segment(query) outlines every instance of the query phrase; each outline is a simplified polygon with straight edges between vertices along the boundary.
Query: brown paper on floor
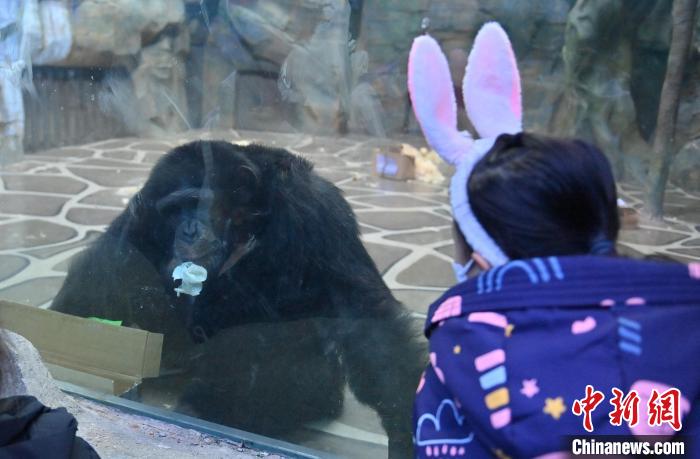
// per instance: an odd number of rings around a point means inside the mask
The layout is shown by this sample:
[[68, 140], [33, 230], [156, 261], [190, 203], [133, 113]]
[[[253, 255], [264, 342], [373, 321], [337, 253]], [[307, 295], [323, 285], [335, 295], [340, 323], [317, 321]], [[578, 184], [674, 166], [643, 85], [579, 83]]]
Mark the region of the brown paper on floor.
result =
[[618, 214], [619, 216], [621, 229], [637, 229], [639, 226], [639, 212], [634, 208], [618, 206]]
[[375, 175], [385, 178], [396, 180], [407, 180], [415, 178], [415, 158], [402, 154], [402, 148], [400, 145], [395, 147], [391, 147], [387, 150], [378, 151], [374, 153], [372, 168]]
[[163, 339], [163, 335], [126, 327], [110, 325], [49, 310], [0, 300], [0, 326], [26, 337], [36, 347], [55, 378], [103, 392], [110, 391], [114, 394], [119, 394], [129, 389], [146, 377], [154, 377], [159, 375]]

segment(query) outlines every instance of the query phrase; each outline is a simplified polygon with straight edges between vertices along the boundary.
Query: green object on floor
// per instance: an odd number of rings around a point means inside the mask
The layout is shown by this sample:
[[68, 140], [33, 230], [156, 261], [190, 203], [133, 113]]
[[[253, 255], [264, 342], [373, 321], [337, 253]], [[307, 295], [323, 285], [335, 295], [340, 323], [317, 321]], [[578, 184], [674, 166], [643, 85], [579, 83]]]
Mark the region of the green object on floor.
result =
[[105, 324], [117, 326], [121, 326], [123, 321], [119, 320], [112, 320], [95, 317], [88, 317], [88, 319], [103, 323]]

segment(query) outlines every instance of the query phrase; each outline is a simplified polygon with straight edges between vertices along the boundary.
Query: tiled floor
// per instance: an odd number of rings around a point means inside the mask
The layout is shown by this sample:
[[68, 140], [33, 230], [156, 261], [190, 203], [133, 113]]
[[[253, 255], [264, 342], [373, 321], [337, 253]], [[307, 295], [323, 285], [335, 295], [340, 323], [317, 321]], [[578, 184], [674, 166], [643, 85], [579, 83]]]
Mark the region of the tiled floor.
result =
[[[34, 305], [47, 306], [60, 286], [70, 259], [115, 217], [144, 181], [154, 162], [166, 151], [181, 142], [202, 136], [195, 132], [169, 141], [118, 139], [83, 146], [58, 149], [27, 155], [25, 161], [11, 165], [0, 171], [0, 297]], [[449, 210], [446, 187], [414, 182], [398, 182], [375, 178], [370, 173], [372, 151], [387, 143], [376, 139], [358, 138], [328, 138], [259, 132], [227, 132], [209, 136], [236, 141], [255, 141], [287, 147], [311, 159], [319, 172], [341, 188], [357, 213], [366, 246], [382, 272], [387, 283], [401, 300], [418, 313], [424, 312], [427, 304], [454, 282], [449, 261], [452, 253]], [[621, 240], [625, 252], [634, 255], [660, 253], [685, 261], [700, 259], [700, 198], [677, 190], [669, 191], [667, 201], [668, 223], [643, 222], [638, 230], [622, 231]], [[632, 188], [622, 187], [622, 197], [637, 208], [641, 205], [641, 192]], [[402, 139], [421, 146], [421, 138]]]
[[[11, 165], [0, 171], [0, 298], [46, 307], [59, 288], [71, 258], [99, 234], [120, 211], [143, 183], [155, 161], [166, 151], [182, 142], [203, 136], [243, 142], [254, 141], [288, 148], [312, 159], [319, 173], [339, 185], [354, 208], [361, 226], [363, 240], [391, 289], [420, 319], [431, 301], [454, 282], [450, 264], [452, 252], [450, 228], [451, 223], [446, 184], [438, 186], [415, 182], [399, 182], [374, 178], [370, 171], [372, 152], [388, 142], [369, 138], [329, 138], [260, 132], [229, 132], [214, 135], [195, 132], [167, 140], [117, 139], [76, 147], [63, 148], [27, 155], [25, 161]], [[684, 261], [700, 260], [700, 197], [673, 188], [667, 195], [667, 223], [643, 221], [638, 229], [622, 231], [621, 250], [631, 256], [659, 253]], [[382, 451], [385, 439], [374, 414], [350, 399], [341, 421], [314, 427], [336, 435], [323, 438], [313, 434], [296, 438], [309, 446], [344, 451], [365, 451], [358, 457], [373, 457]], [[620, 195], [631, 205], [640, 208], [641, 191], [622, 186]], [[365, 449], [344, 441], [344, 437], [365, 439]], [[400, 139], [418, 146], [424, 144], [420, 138]]]
[[[0, 174], [0, 297], [34, 305], [47, 306], [60, 286], [70, 260], [116, 216], [144, 181], [154, 162], [166, 151], [179, 143], [199, 136], [194, 134], [169, 141], [144, 141], [137, 139], [117, 139], [78, 147], [64, 148], [28, 155], [25, 161], [6, 167]], [[442, 186], [379, 180], [369, 175], [372, 151], [387, 142], [374, 139], [336, 139], [257, 132], [229, 133], [214, 136], [234, 141], [255, 141], [287, 147], [311, 159], [319, 173], [341, 187], [357, 213], [367, 247], [391, 288], [416, 311], [424, 311], [427, 304], [451, 283], [449, 213], [446, 189]]]

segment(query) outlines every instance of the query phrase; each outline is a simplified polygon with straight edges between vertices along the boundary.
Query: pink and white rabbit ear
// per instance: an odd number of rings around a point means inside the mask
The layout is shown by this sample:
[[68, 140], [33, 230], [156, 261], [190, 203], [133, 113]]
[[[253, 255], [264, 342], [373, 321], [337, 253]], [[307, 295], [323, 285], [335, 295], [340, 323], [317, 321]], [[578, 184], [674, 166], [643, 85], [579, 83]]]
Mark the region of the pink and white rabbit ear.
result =
[[433, 38], [427, 35], [415, 38], [410, 52], [408, 66], [408, 86], [412, 104], [416, 117], [428, 142], [444, 160], [451, 164], [458, 164], [472, 145], [472, 139], [457, 130], [457, 108], [453, 85], [447, 61], [438, 44]]
[[475, 39], [473, 47], [470, 53], [463, 83], [463, 88], [466, 110], [469, 118], [481, 137], [494, 137], [504, 133], [514, 134], [522, 131], [522, 110], [520, 78], [515, 55], [507, 35], [497, 22], [490, 22], [482, 26]]

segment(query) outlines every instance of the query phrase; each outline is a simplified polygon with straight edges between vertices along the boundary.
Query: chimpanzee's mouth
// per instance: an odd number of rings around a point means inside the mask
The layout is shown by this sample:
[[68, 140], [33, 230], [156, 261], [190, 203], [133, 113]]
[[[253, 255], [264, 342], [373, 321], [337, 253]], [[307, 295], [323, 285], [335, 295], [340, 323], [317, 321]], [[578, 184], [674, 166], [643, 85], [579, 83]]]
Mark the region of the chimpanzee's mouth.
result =
[[212, 269], [218, 264], [217, 261], [220, 261], [222, 257], [219, 252], [221, 251], [213, 250], [203, 254], [199, 253], [195, 255], [183, 254], [177, 258], [179, 259], [179, 263], [186, 262], [191, 262], [204, 267], [208, 269]]
[[167, 272], [163, 274], [170, 277], [177, 266], [178, 267], [184, 263], [189, 262], [202, 267], [206, 269], [211, 274], [216, 273], [222, 261], [221, 249], [217, 250], [211, 250], [205, 253], [197, 252], [196, 254], [191, 252], [177, 253], [167, 265], [166, 268]]
[[177, 250], [173, 258], [167, 266], [167, 273], [168, 277], [176, 267], [186, 262], [190, 262], [203, 267], [213, 276], [217, 275], [220, 276], [227, 272], [243, 258], [247, 254], [254, 249], [256, 242], [255, 237], [251, 235], [247, 240], [234, 246], [233, 250], [227, 255], [222, 246], [218, 245], [204, 252], [200, 250], [194, 250], [188, 247]]

